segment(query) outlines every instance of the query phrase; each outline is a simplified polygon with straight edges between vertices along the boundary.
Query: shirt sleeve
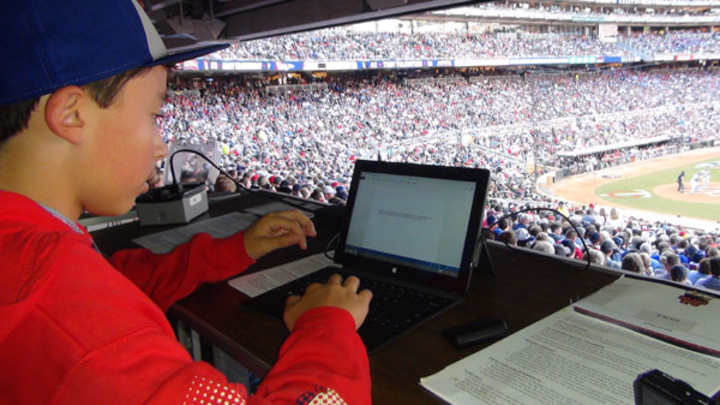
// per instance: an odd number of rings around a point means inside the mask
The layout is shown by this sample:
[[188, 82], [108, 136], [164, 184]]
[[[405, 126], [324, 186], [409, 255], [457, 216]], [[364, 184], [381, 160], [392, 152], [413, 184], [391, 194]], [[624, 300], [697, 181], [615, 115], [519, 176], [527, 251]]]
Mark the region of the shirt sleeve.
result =
[[301, 405], [316, 404], [350, 404], [367, 405], [371, 404], [371, 381], [366, 349], [355, 329], [355, 322], [348, 311], [333, 307], [321, 307], [306, 312], [299, 318], [295, 328], [280, 350], [278, 360], [259, 388], [250, 404], [296, 404]]
[[[186, 350], [177, 342], [162, 312], [138, 289], [121, 274], [110, 269], [105, 259], [88, 247], [73, 246], [60, 250], [55, 263], [64, 273], [48, 279], [48, 286], [39, 291], [48, 295], [42, 299], [43, 310], [38, 312], [37, 334], [23, 333], [25, 345], [40, 347], [26, 336], [43, 337], [55, 330], [55, 337], [44, 344], [56, 346], [51, 352], [64, 359], [61, 363], [70, 366], [56, 375], [63, 375], [53, 403], [78, 405], [95, 403], [114, 404], [184, 404], [313, 405], [318, 404], [369, 405], [371, 400], [369, 365], [365, 347], [356, 331], [354, 320], [348, 311], [333, 307], [315, 308], [304, 313], [280, 349], [277, 362], [266, 376], [255, 394], [249, 397], [244, 386], [228, 382], [222, 373], [207, 363], [192, 361]], [[54, 364], [61, 359], [50, 360], [46, 349], [34, 352], [43, 363]], [[28, 350], [17, 350], [26, 357]], [[223, 272], [212, 273], [222, 278]], [[250, 329], [254, 325], [241, 325]]]
[[241, 232], [227, 238], [216, 239], [205, 233], [197, 234], [189, 241], [179, 246], [167, 254], [155, 254], [144, 248], [121, 250], [112, 255], [109, 262], [135, 284], [153, 300], [163, 311], [167, 311], [172, 304], [190, 294], [202, 282], [216, 282], [233, 276], [247, 269], [254, 261], [246, 252], [243, 240], [243, 233]]
[[371, 405], [369, 366], [365, 349], [354, 328], [354, 321], [347, 311], [327, 307], [310, 310], [298, 320], [297, 327], [282, 346], [278, 361], [260, 385], [257, 393], [250, 395], [242, 384], [228, 382], [224, 375], [207, 363], [191, 361], [184, 349], [166, 335], [152, 330], [139, 331], [89, 353], [73, 370], [66, 379], [55, 402], [59, 404], [93, 404], [99, 401], [106, 404], [126, 404], [143, 403], [149, 405], [183, 404], [190, 405], [310, 405], [321, 404], [344, 405]]
[[[326, 404], [369, 405], [371, 401], [369, 365], [365, 347], [356, 331], [354, 320], [347, 310], [331, 307], [322, 307], [308, 311], [299, 318], [293, 331], [280, 349], [278, 360], [260, 385], [256, 394], [249, 397], [243, 385], [229, 383], [221, 373], [205, 363], [189, 362], [168, 376], [148, 403], [154, 404], [176, 403], [201, 404], [215, 403], [224, 404], [291, 404], [295, 405]], [[147, 294], [164, 312], [176, 301], [191, 293], [200, 283], [223, 280], [241, 272], [254, 262], [245, 251], [242, 232], [225, 239], [213, 239], [209, 234], [197, 234], [189, 241], [167, 254], [159, 255], [144, 249], [120, 250], [110, 258], [110, 263]]]
[[272, 405], [313, 405], [317, 404], [340, 405], [371, 405], [370, 375], [366, 351], [355, 330], [354, 321], [347, 311], [336, 308], [325, 307], [310, 310], [298, 320], [297, 326], [281, 348], [278, 361], [260, 385], [258, 392], [249, 397], [244, 385], [227, 383], [222, 374], [209, 367], [203, 367], [203, 363], [196, 363], [179, 372], [176, 378], [166, 382], [148, 403], [154, 405], [174, 403], [179, 400], [188, 405], [211, 404]]

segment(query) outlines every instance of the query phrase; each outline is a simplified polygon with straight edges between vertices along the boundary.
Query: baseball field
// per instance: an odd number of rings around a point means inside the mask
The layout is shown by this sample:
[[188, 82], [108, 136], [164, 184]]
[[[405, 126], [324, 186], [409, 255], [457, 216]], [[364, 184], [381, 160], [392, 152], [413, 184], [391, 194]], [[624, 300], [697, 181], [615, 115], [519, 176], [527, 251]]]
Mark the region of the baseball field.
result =
[[[624, 165], [584, 174], [564, 179], [548, 187], [556, 196], [583, 204], [594, 203], [600, 205], [638, 210], [667, 215], [675, 219], [692, 218], [715, 222], [720, 221], [720, 148], [708, 148]], [[684, 170], [684, 192], [678, 191], [677, 177]], [[709, 181], [698, 175], [693, 182], [693, 176], [704, 169], [710, 172]]]

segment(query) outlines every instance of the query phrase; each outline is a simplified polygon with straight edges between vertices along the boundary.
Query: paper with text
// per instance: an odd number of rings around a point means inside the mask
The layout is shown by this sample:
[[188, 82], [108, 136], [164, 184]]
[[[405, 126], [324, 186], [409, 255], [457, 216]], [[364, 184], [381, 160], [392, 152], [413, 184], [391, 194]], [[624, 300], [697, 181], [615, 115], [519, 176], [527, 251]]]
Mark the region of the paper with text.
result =
[[698, 293], [695, 298], [687, 295], [685, 289], [659, 283], [623, 277], [575, 304], [575, 309], [581, 313], [624, 326], [645, 334], [674, 342], [682, 346], [720, 357], [720, 300], [709, 295]]
[[512, 405], [527, 404], [626, 405], [634, 403], [633, 382], [640, 373], [656, 368], [689, 383], [697, 390], [707, 395], [715, 393], [720, 386], [720, 360], [680, 348], [609, 323], [579, 314], [570, 307], [566, 308], [468, 357], [452, 364], [438, 373], [421, 379], [421, 385], [449, 403], [457, 405], [473, 404]]
[[314, 217], [314, 213], [312, 211], [298, 208], [295, 206], [278, 201], [276, 201], [244, 209], [244, 211], [258, 215], [262, 216], [268, 213], [279, 211], [297, 209], [301, 211], [304, 215], [311, 219]]
[[333, 261], [324, 256], [324, 254], [316, 254], [305, 258], [251, 274], [241, 276], [228, 281], [229, 285], [252, 298], [260, 295], [270, 290], [290, 282], [318, 270], [333, 264]]
[[253, 214], [235, 212], [182, 226], [165, 231], [143, 236], [132, 240], [137, 244], [148, 249], [154, 253], [160, 254], [169, 252], [179, 245], [188, 241], [197, 233], [208, 233], [215, 238], [222, 238], [230, 236], [250, 226], [258, 217]]

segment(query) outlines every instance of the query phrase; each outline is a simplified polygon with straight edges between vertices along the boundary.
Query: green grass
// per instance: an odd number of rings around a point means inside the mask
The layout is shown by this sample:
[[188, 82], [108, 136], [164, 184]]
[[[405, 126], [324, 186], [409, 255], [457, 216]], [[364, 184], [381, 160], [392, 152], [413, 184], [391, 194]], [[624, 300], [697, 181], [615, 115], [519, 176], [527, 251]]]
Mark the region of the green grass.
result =
[[[656, 186], [664, 184], [673, 184], [674, 188], [677, 183], [677, 176], [683, 169], [685, 173], [684, 183], [686, 194], [690, 189], [690, 180], [694, 174], [700, 170], [695, 167], [704, 161], [698, 161], [684, 166], [660, 171], [645, 175], [612, 182], [599, 187], [595, 190], [595, 194], [599, 196], [604, 194], [626, 192], [632, 192], [637, 189], [642, 189], [652, 194], [651, 198], [616, 198], [609, 195], [601, 197], [606, 200], [617, 204], [643, 210], [716, 221], [720, 219], [720, 204], [684, 202], [672, 200], [661, 197], [651, 192]], [[720, 182], [720, 168], [711, 169], [711, 182]], [[720, 158], [715, 158], [703, 162], [718, 162]]]

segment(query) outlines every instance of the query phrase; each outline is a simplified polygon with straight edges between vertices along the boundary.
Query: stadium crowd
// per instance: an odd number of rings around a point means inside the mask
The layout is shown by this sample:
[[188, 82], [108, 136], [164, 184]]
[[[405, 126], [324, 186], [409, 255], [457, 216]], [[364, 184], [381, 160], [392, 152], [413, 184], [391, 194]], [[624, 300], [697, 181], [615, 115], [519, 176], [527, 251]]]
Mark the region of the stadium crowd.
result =
[[561, 202], [553, 207], [566, 216], [568, 220], [550, 211], [512, 213], [517, 212], [530, 206], [499, 202], [487, 207], [484, 227], [491, 229], [490, 237], [509, 244], [528, 248], [548, 254], [583, 260], [589, 259], [594, 264], [641, 274], [647, 276], [720, 291], [720, 234], [689, 230], [662, 222], [650, 222], [635, 218], [624, 218], [613, 208], [609, 210], [603, 208], [597, 209], [594, 205], [570, 207]]
[[660, 34], [642, 34], [642, 41], [635, 41], [632, 45], [635, 51], [645, 55], [650, 55], [662, 53], [717, 53], [720, 48], [720, 33], [707, 34], [694, 32], [679, 32], [664, 35]]
[[[578, 75], [569, 74], [524, 79], [518, 76], [478, 76], [471, 80], [422, 82], [410, 85], [390, 76], [359, 80], [355, 77], [333, 78], [325, 89], [268, 96], [256, 85], [218, 78], [198, 89], [191, 82], [181, 81], [170, 90], [162, 124], [165, 138], [174, 145], [215, 143], [223, 152], [221, 164], [238, 172], [250, 186], [279, 189], [284, 179], [287, 187], [325, 201], [339, 185], [346, 190], [355, 158], [380, 158], [391, 160], [490, 168], [494, 174], [493, 196], [500, 198], [542, 198], [535, 193], [527, 162], [532, 158], [541, 167], [574, 167], [576, 172], [607, 166], [614, 163], [676, 152], [684, 145], [714, 138], [720, 129], [720, 90], [720, 73], [703, 71], [669, 72], [620, 71]], [[600, 145], [606, 145], [609, 151], [563, 158], [562, 154]], [[654, 138], [664, 135], [663, 142], [652, 141], [646, 146], [613, 148], [613, 144]]]
[[[508, 10], [520, 12], [525, 11], [531, 11], [540, 12], [546, 14], [552, 18], [562, 14], [566, 16], [569, 14], [575, 15], [580, 14], [586, 17], [605, 17], [610, 15], [617, 16], [633, 15], [638, 16], [651, 17], [657, 15], [665, 16], [690, 15], [704, 15], [713, 16], [712, 8], [700, 6], [696, 7], [674, 7], [672, 2], [668, 1], [665, 7], [661, 7], [653, 8], [652, 12], [647, 12], [644, 8], [632, 7], [626, 3], [621, 4], [619, 3], [614, 7], [603, 6], [598, 8], [598, 4], [594, 4], [589, 2], [586, 4], [576, 1], [571, 4], [560, 6], [553, 4], [546, 5], [538, 4], [531, 5], [528, 3], [517, 2], [505, 3], [496, 1], [472, 5], [474, 8], [490, 10]], [[653, 4], [662, 4], [663, 0], [655, 0]]]
[[[178, 78], [169, 90], [162, 123], [164, 136], [176, 148], [189, 144], [203, 144], [221, 150], [219, 162], [247, 188], [269, 190], [332, 204], [345, 204], [353, 163], [358, 157], [456, 166], [485, 167], [493, 173], [488, 195], [496, 201], [503, 199], [556, 203], [537, 192], [527, 164], [531, 155], [542, 168], [559, 167], [574, 173], [687, 150], [689, 144], [714, 139], [720, 128], [720, 73], [716, 71], [636, 71], [618, 70], [597, 73], [526, 76], [423, 77], [406, 80], [393, 75], [364, 78], [337, 75], [326, 79], [325, 85], [304, 91], [268, 93], [257, 80], [237, 78], [195, 82]], [[720, 281], [710, 273], [707, 257], [717, 255], [718, 235], [691, 232], [680, 227], [619, 216], [617, 212], [584, 207], [560, 207], [578, 227], [579, 235], [550, 213], [520, 215], [515, 223], [508, 218], [495, 225], [496, 219], [524, 206], [499, 202], [487, 208], [487, 223], [501, 240], [550, 253], [582, 259], [585, 254], [578, 238], [586, 238], [594, 263], [640, 272], [646, 275], [716, 288]], [[561, 154], [601, 145], [609, 146], [607, 152], [565, 157]], [[221, 175], [215, 184], [215, 191], [235, 191], [235, 184]], [[664, 139], [633, 147], [612, 147], [630, 140], [655, 139], [660, 135]]]
[[456, 32], [442, 33], [356, 32], [337, 29], [327, 29], [238, 43], [227, 49], [208, 56], [211, 59], [268, 60], [313, 60], [330, 61], [349, 60], [463, 58], [536, 57], [600, 56], [605, 55], [649, 56], [658, 53], [689, 53], [716, 52], [720, 47], [720, 33], [677, 32], [619, 35], [616, 43], [604, 42], [595, 37], [568, 33], [548, 33], [512, 32], [474, 33]]

